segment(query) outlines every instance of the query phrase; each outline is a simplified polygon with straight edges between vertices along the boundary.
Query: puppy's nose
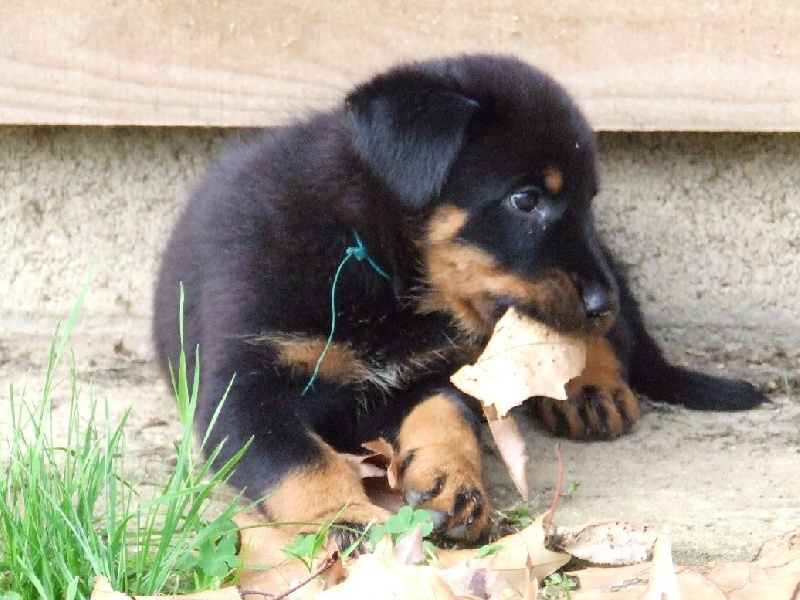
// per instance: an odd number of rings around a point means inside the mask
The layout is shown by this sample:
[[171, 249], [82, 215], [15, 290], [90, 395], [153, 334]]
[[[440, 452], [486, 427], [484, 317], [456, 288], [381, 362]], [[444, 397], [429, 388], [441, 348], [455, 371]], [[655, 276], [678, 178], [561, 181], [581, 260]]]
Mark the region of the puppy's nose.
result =
[[619, 306], [616, 294], [597, 283], [589, 283], [581, 286], [581, 292], [585, 313], [588, 320], [594, 322], [600, 322], [615, 318], [619, 310]]

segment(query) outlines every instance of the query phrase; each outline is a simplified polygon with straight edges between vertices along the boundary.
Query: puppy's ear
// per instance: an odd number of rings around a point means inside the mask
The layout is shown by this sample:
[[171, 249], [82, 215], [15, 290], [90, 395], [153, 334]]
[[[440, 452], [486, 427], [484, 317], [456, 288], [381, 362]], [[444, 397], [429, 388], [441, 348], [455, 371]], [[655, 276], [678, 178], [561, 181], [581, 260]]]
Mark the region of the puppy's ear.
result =
[[374, 172], [400, 199], [408, 208], [419, 209], [441, 190], [449, 170], [462, 145], [467, 126], [479, 105], [476, 101], [448, 87], [445, 81], [437, 77], [413, 71], [395, 71], [376, 78], [356, 88], [345, 100], [353, 128], [355, 146], [358, 153]]

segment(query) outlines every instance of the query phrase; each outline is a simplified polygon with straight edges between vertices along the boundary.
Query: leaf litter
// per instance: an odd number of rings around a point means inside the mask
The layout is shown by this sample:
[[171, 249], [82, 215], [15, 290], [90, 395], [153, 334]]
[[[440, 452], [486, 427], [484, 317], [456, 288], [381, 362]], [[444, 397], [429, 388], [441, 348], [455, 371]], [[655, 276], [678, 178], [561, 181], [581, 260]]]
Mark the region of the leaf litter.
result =
[[[292, 540], [292, 534], [255, 516], [239, 516], [241, 569], [235, 586], [182, 596], [157, 596], [187, 600], [248, 600], [255, 598], [306, 600], [368, 600], [391, 597], [413, 600], [537, 600], [541, 580], [568, 565], [582, 565], [567, 572], [579, 585], [569, 594], [573, 600], [750, 600], [777, 599], [800, 600], [800, 532], [766, 543], [755, 562], [713, 563], [697, 567], [674, 567], [668, 533], [653, 527], [618, 521], [600, 521], [577, 528], [551, 528], [560, 490], [560, 475], [552, 508], [523, 529], [493, 542], [494, 553], [480, 558], [477, 549], [437, 550], [436, 560], [426, 563], [421, 528], [395, 543], [386, 535], [373, 552], [343, 559], [336, 548], [323, 549], [310, 567], [298, 558], [287, 558], [283, 550]], [[581, 342], [549, 330], [510, 309], [499, 322], [485, 350], [475, 363], [461, 369], [452, 377], [453, 384], [482, 401], [490, 430], [518, 491], [527, 500], [525, 443], [508, 411], [535, 395], [565, 400], [564, 384], [581, 373], [585, 363], [585, 347]], [[344, 457], [361, 476], [372, 501], [395, 511], [403, 504], [398, 488], [398, 469], [391, 444], [381, 439], [364, 445], [370, 455]], [[132, 596], [115, 592], [104, 578], [98, 577], [91, 600], [146, 600], [157, 597]]]

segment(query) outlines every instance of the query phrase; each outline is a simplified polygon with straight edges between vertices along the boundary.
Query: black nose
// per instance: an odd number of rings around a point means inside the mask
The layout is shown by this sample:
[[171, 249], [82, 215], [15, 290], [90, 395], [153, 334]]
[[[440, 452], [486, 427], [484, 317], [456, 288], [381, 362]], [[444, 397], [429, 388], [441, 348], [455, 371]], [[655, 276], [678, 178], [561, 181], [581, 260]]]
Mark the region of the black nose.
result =
[[616, 317], [619, 307], [616, 294], [598, 283], [588, 283], [580, 286], [585, 312], [588, 320], [593, 321], [602, 321]]

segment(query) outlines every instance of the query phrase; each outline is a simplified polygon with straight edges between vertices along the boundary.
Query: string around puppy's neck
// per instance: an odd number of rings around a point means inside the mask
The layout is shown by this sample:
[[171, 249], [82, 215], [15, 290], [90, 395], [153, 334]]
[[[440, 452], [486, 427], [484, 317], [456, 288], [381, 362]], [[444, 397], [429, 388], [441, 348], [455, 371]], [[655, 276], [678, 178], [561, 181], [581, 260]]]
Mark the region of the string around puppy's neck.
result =
[[336, 304], [335, 299], [338, 282], [340, 274], [347, 262], [352, 257], [359, 261], [366, 261], [378, 275], [387, 280], [391, 279], [389, 275], [379, 266], [369, 254], [366, 249], [361, 238], [356, 230], [352, 230], [356, 244], [345, 249], [344, 255], [336, 270], [333, 280], [331, 290], [331, 324], [329, 336], [323, 349], [316, 362], [310, 378], [300, 395], [303, 396], [309, 391], [317, 377], [321, 365], [332, 343], [336, 326]]

